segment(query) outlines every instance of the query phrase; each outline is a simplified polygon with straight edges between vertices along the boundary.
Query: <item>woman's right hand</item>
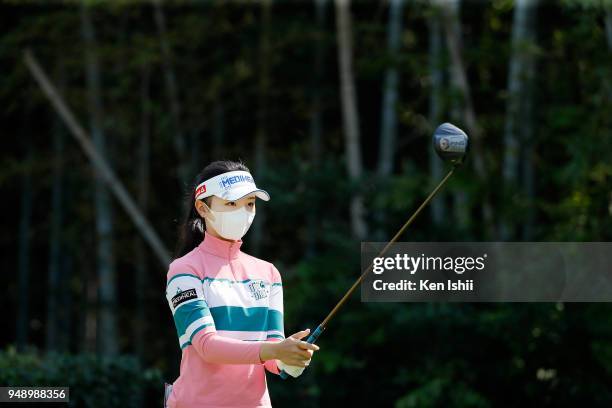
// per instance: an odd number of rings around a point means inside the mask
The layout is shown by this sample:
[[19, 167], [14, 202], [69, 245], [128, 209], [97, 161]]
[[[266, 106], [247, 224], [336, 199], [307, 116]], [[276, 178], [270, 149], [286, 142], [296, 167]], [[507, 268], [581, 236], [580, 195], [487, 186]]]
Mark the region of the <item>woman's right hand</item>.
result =
[[267, 342], [263, 343], [260, 350], [260, 359], [264, 361], [273, 359], [277, 359], [290, 366], [305, 367], [309, 364], [314, 351], [318, 351], [319, 347], [315, 344], [310, 344], [300, 339], [305, 337], [310, 333], [310, 329], [306, 329], [298, 332], [280, 342], [271, 343]]

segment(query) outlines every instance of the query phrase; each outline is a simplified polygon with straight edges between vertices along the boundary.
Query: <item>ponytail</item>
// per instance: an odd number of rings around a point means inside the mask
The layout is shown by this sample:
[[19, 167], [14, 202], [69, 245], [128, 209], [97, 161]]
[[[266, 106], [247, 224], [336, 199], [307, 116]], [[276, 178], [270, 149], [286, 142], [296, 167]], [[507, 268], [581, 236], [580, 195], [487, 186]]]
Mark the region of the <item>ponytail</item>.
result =
[[[204, 232], [206, 227], [204, 219], [200, 216], [195, 207], [195, 190], [199, 184], [213, 177], [227, 172], [240, 170], [250, 172], [248, 168], [241, 162], [226, 161], [215, 161], [206, 166], [195, 178], [193, 182], [187, 190], [184, 199], [184, 214], [179, 229], [179, 237], [175, 251], [174, 258], [178, 258], [184, 256], [198, 246], [202, 241], [204, 237]], [[211, 196], [202, 200], [210, 207]]]

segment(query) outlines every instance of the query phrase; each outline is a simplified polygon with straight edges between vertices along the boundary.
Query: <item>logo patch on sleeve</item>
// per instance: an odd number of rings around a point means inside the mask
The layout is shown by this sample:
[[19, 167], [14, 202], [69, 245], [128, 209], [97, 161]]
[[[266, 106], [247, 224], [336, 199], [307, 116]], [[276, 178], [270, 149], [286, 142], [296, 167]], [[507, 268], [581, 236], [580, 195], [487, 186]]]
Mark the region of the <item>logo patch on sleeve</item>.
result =
[[181, 304], [187, 301], [197, 298], [197, 294], [195, 289], [190, 289], [179, 292], [172, 298], [172, 302], [173, 308], [177, 307]]

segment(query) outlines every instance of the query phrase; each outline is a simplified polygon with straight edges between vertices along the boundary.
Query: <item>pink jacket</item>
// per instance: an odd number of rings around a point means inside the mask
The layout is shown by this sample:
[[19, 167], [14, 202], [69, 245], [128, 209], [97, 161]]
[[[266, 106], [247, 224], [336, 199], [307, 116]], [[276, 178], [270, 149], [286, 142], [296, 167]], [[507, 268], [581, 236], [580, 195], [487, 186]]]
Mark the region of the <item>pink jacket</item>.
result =
[[173, 316], [182, 353], [179, 378], [174, 382], [168, 401], [169, 408], [231, 407], [240, 408], [271, 407], [264, 369], [276, 374], [280, 373], [275, 360], [262, 362], [258, 356], [262, 341], [281, 341], [284, 337], [283, 314], [283, 297], [281, 277], [277, 269], [272, 264], [241, 252], [242, 241], [229, 242], [205, 233], [202, 243], [184, 256], [176, 259], [170, 264], [167, 276], [166, 296]]

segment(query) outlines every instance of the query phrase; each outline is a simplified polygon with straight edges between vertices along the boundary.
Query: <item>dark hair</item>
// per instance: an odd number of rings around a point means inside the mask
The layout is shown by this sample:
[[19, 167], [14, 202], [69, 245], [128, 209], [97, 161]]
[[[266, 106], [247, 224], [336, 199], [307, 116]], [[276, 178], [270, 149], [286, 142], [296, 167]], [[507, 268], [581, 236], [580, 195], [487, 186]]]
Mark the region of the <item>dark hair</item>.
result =
[[[179, 227], [179, 237], [175, 252], [175, 258], [181, 257], [195, 248], [202, 242], [205, 228], [205, 223], [195, 208], [195, 190], [199, 184], [206, 180], [221, 174], [232, 171], [245, 171], [250, 172], [248, 168], [241, 162], [225, 160], [221, 161], [215, 161], [207, 165], [195, 178], [193, 182], [186, 191], [184, 199], [184, 214], [182, 222]], [[204, 199], [205, 203], [210, 206], [211, 196]]]

